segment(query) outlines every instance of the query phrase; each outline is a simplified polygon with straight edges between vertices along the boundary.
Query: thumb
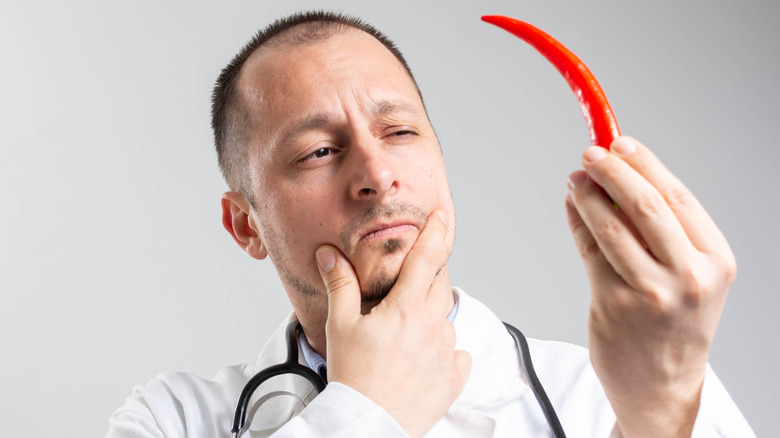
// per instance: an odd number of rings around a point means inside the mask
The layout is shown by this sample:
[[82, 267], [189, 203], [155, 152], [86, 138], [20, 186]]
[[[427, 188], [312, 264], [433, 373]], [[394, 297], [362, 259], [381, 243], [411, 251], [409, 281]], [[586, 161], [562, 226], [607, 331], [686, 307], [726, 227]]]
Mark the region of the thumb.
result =
[[361, 297], [358, 279], [351, 265], [338, 249], [329, 245], [323, 245], [317, 249], [315, 256], [321, 277], [326, 288], [328, 297], [328, 324], [338, 324], [355, 320], [360, 316], [361, 302]]

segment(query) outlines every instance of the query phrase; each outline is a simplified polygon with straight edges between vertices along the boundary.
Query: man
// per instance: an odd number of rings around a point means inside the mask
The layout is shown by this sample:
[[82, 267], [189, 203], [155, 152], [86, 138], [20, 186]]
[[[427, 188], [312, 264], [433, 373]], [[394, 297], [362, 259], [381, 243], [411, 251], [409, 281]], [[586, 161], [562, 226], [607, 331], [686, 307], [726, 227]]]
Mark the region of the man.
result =
[[[516, 347], [498, 319], [477, 301], [449, 284], [447, 259], [454, 240], [455, 216], [439, 145], [416, 84], [402, 56], [385, 36], [357, 20], [335, 14], [305, 13], [282, 19], [258, 34], [222, 72], [214, 92], [213, 124], [221, 168], [231, 189], [222, 198], [224, 228], [251, 257], [273, 261], [295, 310], [264, 348], [258, 363], [226, 368], [211, 381], [180, 373], [166, 374], [137, 389], [112, 419], [109, 436], [228, 436], [238, 395], [254, 373], [285, 360], [284, 326], [295, 317], [303, 329], [298, 341], [304, 362], [329, 383], [319, 396], [288, 378], [263, 393], [294, 393], [276, 405], [261, 407], [252, 420], [250, 436], [549, 436], [545, 419], [523, 377]], [[532, 340], [530, 344], [537, 370], [565, 429], [573, 436], [751, 436], [752, 432], [706, 362], [726, 294], [735, 274], [735, 262], [725, 239], [695, 199], [642, 144], [625, 136], [612, 143], [610, 152], [594, 146], [583, 153], [584, 169], [570, 174], [566, 208], [572, 232], [582, 255], [593, 291], [589, 328], [590, 356], [578, 347]]]

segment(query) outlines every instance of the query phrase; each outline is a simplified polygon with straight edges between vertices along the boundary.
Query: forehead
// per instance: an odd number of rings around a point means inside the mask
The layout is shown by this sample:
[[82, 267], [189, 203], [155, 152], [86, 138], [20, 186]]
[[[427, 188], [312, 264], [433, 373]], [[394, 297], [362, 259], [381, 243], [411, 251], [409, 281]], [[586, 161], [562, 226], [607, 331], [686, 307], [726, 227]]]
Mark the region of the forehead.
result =
[[381, 42], [361, 31], [349, 29], [321, 40], [301, 44], [285, 43], [260, 48], [248, 59], [239, 76], [238, 86], [243, 102], [250, 110], [256, 131], [275, 130], [282, 121], [309, 116], [313, 113], [343, 113], [347, 106], [351, 105], [356, 109], [374, 107], [385, 101], [404, 103], [422, 109], [422, 103], [414, 83], [400, 62]]

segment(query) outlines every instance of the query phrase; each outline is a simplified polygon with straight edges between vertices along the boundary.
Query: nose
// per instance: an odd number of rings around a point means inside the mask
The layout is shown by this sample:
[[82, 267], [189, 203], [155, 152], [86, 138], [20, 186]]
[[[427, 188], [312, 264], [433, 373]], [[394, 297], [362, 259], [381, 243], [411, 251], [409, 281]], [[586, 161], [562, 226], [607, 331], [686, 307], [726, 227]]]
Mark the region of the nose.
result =
[[372, 138], [364, 140], [353, 146], [349, 159], [350, 173], [350, 194], [354, 199], [363, 201], [368, 200], [378, 201], [396, 192], [399, 186], [396, 171], [385, 147]]

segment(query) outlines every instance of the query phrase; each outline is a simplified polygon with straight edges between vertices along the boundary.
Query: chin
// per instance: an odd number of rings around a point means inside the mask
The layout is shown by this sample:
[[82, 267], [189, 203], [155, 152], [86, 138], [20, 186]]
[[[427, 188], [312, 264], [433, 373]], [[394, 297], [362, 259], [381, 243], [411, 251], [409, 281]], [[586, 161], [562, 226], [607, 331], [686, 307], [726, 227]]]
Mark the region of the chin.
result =
[[360, 281], [361, 285], [375, 282], [382, 278], [397, 277], [408, 253], [413, 244], [400, 239], [387, 239], [387, 240], [363, 247], [349, 256], [350, 260]]
[[364, 309], [364, 314], [369, 310], [381, 302], [389, 293], [394, 286], [398, 278], [405, 255], [403, 257], [393, 258], [393, 260], [382, 260], [382, 266], [372, 266], [371, 273], [364, 277], [360, 277], [361, 295]]

